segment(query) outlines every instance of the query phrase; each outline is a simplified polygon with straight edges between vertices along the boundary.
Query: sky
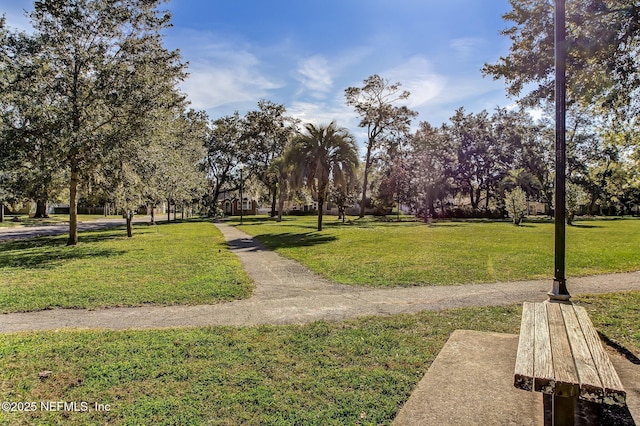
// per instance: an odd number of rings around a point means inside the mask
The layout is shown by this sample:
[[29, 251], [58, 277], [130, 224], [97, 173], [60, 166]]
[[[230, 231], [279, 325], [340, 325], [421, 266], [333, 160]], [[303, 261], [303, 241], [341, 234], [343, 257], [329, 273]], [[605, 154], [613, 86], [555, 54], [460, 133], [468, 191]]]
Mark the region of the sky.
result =
[[[405, 104], [419, 113], [414, 123], [425, 121], [437, 126], [447, 121], [460, 106], [470, 113], [513, 105], [515, 100], [507, 98], [504, 83], [482, 75], [481, 68], [486, 63], [494, 63], [509, 52], [510, 40], [498, 33], [509, 25], [501, 16], [510, 10], [509, 0], [171, 0], [162, 7], [171, 10], [173, 27], [165, 32], [165, 47], [179, 50], [188, 65], [189, 78], [180, 85], [194, 109], [206, 110], [212, 120], [237, 111], [241, 114], [257, 108], [257, 101], [264, 99], [285, 105], [288, 114], [309, 123], [326, 124], [334, 120], [361, 137], [356, 112], [345, 104], [344, 90], [351, 86], [361, 86], [367, 77], [377, 74], [393, 83], [398, 82], [412, 94]], [[32, 9], [32, 0], [0, 0], [0, 13], [6, 13], [7, 25], [15, 29], [29, 29], [29, 23], [22, 11]]]

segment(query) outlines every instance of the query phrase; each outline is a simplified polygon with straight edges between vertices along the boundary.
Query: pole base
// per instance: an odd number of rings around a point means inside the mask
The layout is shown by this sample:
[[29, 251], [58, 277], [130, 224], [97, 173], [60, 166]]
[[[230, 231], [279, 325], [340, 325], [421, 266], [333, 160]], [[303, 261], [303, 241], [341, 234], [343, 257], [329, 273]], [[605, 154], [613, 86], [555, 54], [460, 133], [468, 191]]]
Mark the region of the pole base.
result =
[[551, 291], [548, 292], [549, 301], [560, 302], [567, 302], [570, 300], [571, 296], [568, 291], [566, 285], [566, 280], [559, 280], [555, 279], [553, 283], [553, 287]]

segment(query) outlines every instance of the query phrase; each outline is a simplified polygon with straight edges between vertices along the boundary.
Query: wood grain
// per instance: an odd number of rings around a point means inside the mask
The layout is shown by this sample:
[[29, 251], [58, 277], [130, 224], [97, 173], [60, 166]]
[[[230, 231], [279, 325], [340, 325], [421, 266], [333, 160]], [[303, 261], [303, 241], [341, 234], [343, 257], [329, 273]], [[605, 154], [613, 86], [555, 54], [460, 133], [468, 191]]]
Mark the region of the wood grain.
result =
[[526, 301], [523, 306], [519, 340], [517, 352], [516, 363], [514, 373], [514, 387], [529, 391], [533, 391], [534, 371], [534, 351], [535, 329], [535, 317], [534, 304]]
[[596, 402], [603, 402], [604, 391], [597, 368], [579, 322], [573, 305], [563, 304], [560, 307], [573, 357], [579, 385], [580, 398], [583, 399]]
[[554, 393], [556, 380], [555, 381], [554, 367], [550, 342], [549, 328], [546, 309], [546, 304], [539, 303], [534, 305], [535, 318], [534, 367], [534, 390], [536, 391], [550, 394]]

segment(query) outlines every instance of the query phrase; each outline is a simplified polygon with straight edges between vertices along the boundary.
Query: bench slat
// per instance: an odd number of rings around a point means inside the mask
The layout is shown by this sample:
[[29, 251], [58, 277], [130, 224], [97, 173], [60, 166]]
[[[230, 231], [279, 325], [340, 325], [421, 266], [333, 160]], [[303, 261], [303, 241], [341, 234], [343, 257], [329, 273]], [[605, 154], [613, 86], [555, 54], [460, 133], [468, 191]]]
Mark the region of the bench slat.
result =
[[583, 399], [596, 402], [603, 402], [604, 390], [588, 344], [586, 340], [581, 326], [578, 320], [575, 309], [572, 305], [562, 304], [560, 306], [572, 353], [580, 385], [580, 397]]
[[556, 383], [554, 394], [559, 396], [570, 397], [578, 396], [579, 392], [579, 378], [573, 360], [572, 353], [563, 318], [561, 308], [559, 303], [546, 303], [549, 326], [550, 340]]
[[533, 391], [534, 362], [535, 318], [534, 304], [529, 302], [523, 302], [522, 317], [520, 332], [514, 376], [514, 387], [529, 391]]
[[595, 328], [591, 322], [586, 311], [583, 307], [575, 307], [576, 316], [580, 324], [595, 363], [598, 368], [599, 375], [604, 388], [604, 402], [608, 404], [624, 405], [626, 400], [626, 393], [614, 367], [605, 351]]
[[554, 369], [550, 344], [549, 345], [544, 342], [549, 342], [549, 329], [545, 304], [535, 304], [534, 308], [535, 314], [534, 321], [535, 325], [534, 360], [534, 390], [540, 392], [552, 394], [555, 388]]
[[585, 309], [570, 304], [552, 303], [525, 303], [523, 305], [523, 312], [514, 379], [514, 385], [518, 388], [537, 391], [558, 396], [578, 396], [583, 399], [600, 403], [624, 405], [626, 400], [626, 393], [616, 372]]

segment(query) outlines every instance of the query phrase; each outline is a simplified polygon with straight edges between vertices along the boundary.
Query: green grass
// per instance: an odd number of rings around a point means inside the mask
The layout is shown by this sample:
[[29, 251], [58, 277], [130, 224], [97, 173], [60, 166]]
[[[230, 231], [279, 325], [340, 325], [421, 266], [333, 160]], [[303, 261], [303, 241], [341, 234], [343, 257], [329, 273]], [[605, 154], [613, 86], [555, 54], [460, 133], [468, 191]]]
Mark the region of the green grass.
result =
[[[52, 225], [65, 223], [69, 222], [69, 214], [52, 214], [47, 218], [34, 218], [26, 215], [5, 215], [4, 220], [0, 225], [0, 228], [5, 227], [26, 227], [46, 225]], [[119, 215], [112, 215], [108, 216], [100, 215], [78, 215], [78, 221], [83, 222], [108, 218], [123, 218]], [[18, 222], [13, 222], [14, 216], [16, 216], [21, 220]]]
[[152, 226], [135, 224], [133, 238], [129, 239], [122, 228], [80, 233], [80, 243], [74, 247], [66, 247], [66, 236], [46, 237], [28, 240], [0, 242], [0, 312], [30, 311], [54, 308], [92, 308], [112, 306], [133, 306], [149, 304], [206, 304], [249, 297], [252, 289], [251, 281], [236, 256], [229, 252], [222, 236], [212, 223], [192, 221], [188, 222]]
[[[457, 329], [517, 333], [520, 320], [520, 306], [494, 308], [472, 308], [378, 318], [368, 318], [337, 323], [319, 322], [299, 326], [217, 327], [147, 331], [67, 331], [7, 334], [0, 342], [0, 401], [84, 401], [111, 405], [108, 412], [66, 412], [0, 413], [0, 424], [167, 424], [221, 424], [298, 424], [313, 425], [390, 424], [452, 332]], [[637, 327], [640, 322], [640, 291], [617, 295], [602, 295], [578, 299], [586, 306], [598, 330], [611, 339], [640, 356], [640, 338]], [[38, 372], [51, 371], [49, 378], [39, 380]]]
[[[326, 217], [323, 232], [315, 231], [316, 217], [287, 218], [280, 223], [264, 218], [245, 218], [245, 225], [239, 227], [279, 253], [303, 263], [313, 271], [339, 283], [378, 286], [444, 285], [551, 278], [553, 273], [554, 245], [554, 225], [550, 223], [528, 223], [518, 228], [507, 222], [477, 221], [437, 222], [430, 226], [417, 222], [382, 222], [369, 219], [351, 220], [345, 226], [331, 217]], [[572, 277], [615, 272], [626, 272], [640, 270], [640, 220], [597, 220], [576, 222], [576, 226], [567, 227], [567, 274]]]
[[590, 313], [591, 320], [604, 337], [610, 340], [615, 344], [623, 347], [635, 354], [636, 357], [640, 357], [640, 292], [626, 292], [624, 293], [617, 293], [599, 296], [582, 296], [577, 299], [580, 305], [584, 306]]

